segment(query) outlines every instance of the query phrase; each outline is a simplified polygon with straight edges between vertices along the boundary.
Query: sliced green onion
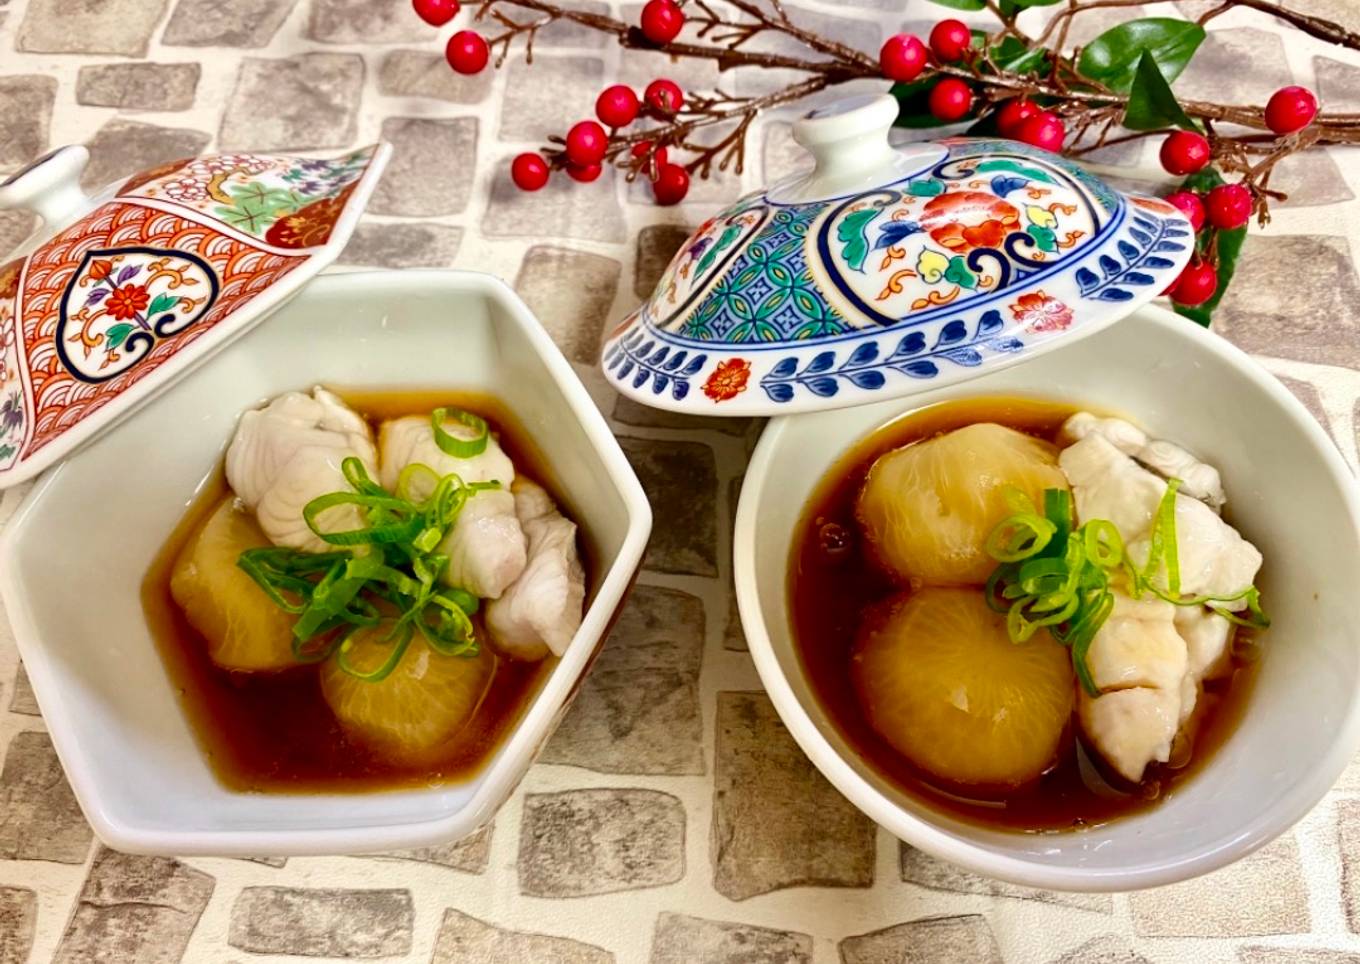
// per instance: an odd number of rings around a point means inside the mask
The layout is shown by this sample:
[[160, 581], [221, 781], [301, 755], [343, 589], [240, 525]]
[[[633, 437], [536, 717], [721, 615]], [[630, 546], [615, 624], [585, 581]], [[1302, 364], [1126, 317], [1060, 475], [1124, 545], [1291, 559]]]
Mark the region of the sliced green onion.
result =
[[[435, 442], [443, 452], [457, 458], [471, 458], [482, 454], [486, 449], [489, 437], [489, 429], [485, 420], [476, 415], [460, 409], [439, 408], [432, 413], [431, 422]], [[450, 419], [475, 431], [475, 436], [471, 439], [460, 438], [447, 432], [444, 427], [445, 422]]]
[[410, 625], [400, 627], [399, 634], [393, 643], [389, 654], [382, 664], [370, 671], [360, 670], [349, 661], [349, 655], [353, 648], [355, 634], [360, 631], [358, 627], [346, 635], [336, 651], [337, 664], [340, 669], [359, 680], [376, 683], [386, 679], [400, 662], [408, 647], [413, 635]]
[[[988, 536], [986, 550], [999, 563], [986, 582], [985, 597], [989, 608], [1006, 615], [1008, 636], [1017, 644], [1027, 641], [1044, 627], [1056, 641], [1070, 648], [1074, 670], [1084, 690], [1092, 697], [1099, 696], [1087, 662], [1090, 645], [1114, 608], [1111, 573], [1127, 575], [1130, 595], [1137, 600], [1146, 592], [1180, 606], [1206, 605], [1236, 625], [1264, 629], [1270, 621], [1259, 605], [1259, 592], [1254, 585], [1230, 595], [1182, 598], [1175, 510], [1180, 480], [1171, 478], [1156, 511], [1150, 537], [1148, 558], [1140, 570], [1129, 559], [1117, 526], [1108, 520], [1089, 520], [1073, 531], [1071, 495], [1061, 488], [1044, 490], [1044, 516], [1038, 516], [1027, 496], [1013, 488], [1004, 495], [1014, 514], [997, 525]], [[1246, 601], [1245, 615], [1215, 604], [1241, 602]], [[1153, 581], [1161, 569], [1166, 571], [1165, 588]]]
[[[336, 549], [315, 554], [285, 547], [259, 547], [243, 551], [236, 561], [276, 606], [294, 616], [291, 645], [294, 659], [305, 664], [335, 656], [337, 667], [357, 678], [375, 682], [387, 678], [418, 631], [433, 651], [446, 656], [475, 656], [479, 646], [472, 618], [481, 602], [465, 589], [436, 585], [450, 559], [438, 550], [471, 496], [501, 487], [498, 481], [466, 483], [455, 472], [441, 476], [428, 466], [414, 463], [401, 471], [393, 493], [374, 481], [362, 459], [347, 457], [340, 468], [350, 490], [321, 495], [304, 506], [303, 517], [312, 533]], [[490, 433], [485, 421], [470, 413], [440, 409], [431, 416], [435, 435], [444, 451], [464, 458], [483, 452]], [[393, 625], [382, 639], [393, 647], [382, 665], [371, 671], [360, 671], [350, 661], [358, 630], [373, 630], [386, 620]], [[348, 531], [327, 532], [320, 527], [320, 515], [341, 506], [353, 506], [366, 524]], [[442, 428], [449, 418], [479, 433], [473, 440], [456, 438]]]

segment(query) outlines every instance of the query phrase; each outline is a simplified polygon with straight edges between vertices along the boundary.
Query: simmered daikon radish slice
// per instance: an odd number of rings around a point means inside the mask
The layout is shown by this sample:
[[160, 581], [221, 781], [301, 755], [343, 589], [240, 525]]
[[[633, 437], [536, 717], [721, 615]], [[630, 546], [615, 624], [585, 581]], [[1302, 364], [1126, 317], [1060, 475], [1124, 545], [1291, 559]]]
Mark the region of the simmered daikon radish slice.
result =
[[871, 726], [892, 746], [923, 771], [957, 787], [1000, 791], [1034, 781], [1054, 762], [1073, 707], [1073, 675], [1068, 651], [1042, 632], [1023, 644], [1012, 644], [1006, 632], [1005, 617], [989, 610], [980, 590], [931, 588], [896, 598], [866, 619], [852, 661], [852, 674], [864, 713]]
[[867, 539], [882, 564], [900, 578], [930, 585], [983, 585], [997, 564], [984, 550], [991, 529], [1014, 513], [1003, 496], [1008, 486], [1022, 491], [1042, 512], [1044, 488], [1068, 489], [1067, 481], [1057, 464], [1057, 451], [1054, 445], [994, 423], [978, 423], [886, 453], [874, 462], [859, 497], [856, 512]]
[[249, 512], [235, 508], [235, 499], [229, 495], [220, 503], [177, 558], [171, 577], [171, 594], [197, 632], [204, 637], [213, 661], [227, 669], [252, 671], [281, 669], [297, 665], [291, 650], [291, 631], [295, 618], [274, 604], [261, 588], [235, 563], [243, 551], [271, 544]]
[[[449, 656], [436, 653], [417, 634], [390, 675], [374, 683], [344, 672], [334, 655], [321, 666], [321, 683], [324, 697], [342, 726], [360, 741], [400, 761], [419, 762], [431, 759], [471, 721], [492, 679], [496, 658], [484, 645], [476, 656]], [[361, 672], [373, 672], [387, 660], [394, 644], [383, 639], [388, 627], [383, 625], [371, 630], [361, 630], [354, 638], [354, 645], [346, 656], [351, 666]]]

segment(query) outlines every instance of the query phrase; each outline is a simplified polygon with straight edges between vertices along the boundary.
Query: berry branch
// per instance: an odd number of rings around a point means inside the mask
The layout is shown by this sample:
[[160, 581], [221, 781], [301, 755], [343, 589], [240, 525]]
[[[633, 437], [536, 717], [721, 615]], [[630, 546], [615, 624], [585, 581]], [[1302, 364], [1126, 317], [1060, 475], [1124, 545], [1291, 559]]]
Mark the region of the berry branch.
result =
[[[445, 51], [451, 67], [464, 74], [484, 70], [493, 49], [499, 67], [521, 38], [529, 62], [536, 31], [557, 20], [568, 21], [613, 37], [622, 48], [713, 61], [721, 73], [739, 67], [793, 70], [805, 76], [761, 97], [736, 97], [718, 92], [683, 91], [671, 80], [656, 78], [641, 95], [619, 84], [598, 95], [595, 120], [582, 120], [539, 152], [522, 154], [512, 164], [512, 178], [522, 189], [537, 190], [558, 170], [578, 181], [595, 181], [607, 163], [623, 170], [628, 180], [645, 175], [659, 204], [682, 201], [692, 177], [744, 168], [747, 134], [760, 112], [855, 79], [888, 79], [900, 106], [898, 125], [916, 129], [969, 122], [968, 133], [1007, 137], [1075, 157], [1147, 137], [1161, 138], [1160, 160], [1168, 172], [1186, 179], [1168, 199], [1183, 210], [1199, 230], [1198, 256], [1170, 292], [1181, 310], [1203, 324], [1223, 294], [1251, 216], [1266, 224], [1270, 203], [1285, 196], [1269, 184], [1278, 163], [1300, 151], [1332, 145], [1360, 145], [1360, 113], [1322, 113], [1311, 90], [1283, 87], [1263, 106], [1178, 99], [1170, 88], [1204, 39], [1204, 25], [1236, 7], [1266, 14], [1316, 39], [1360, 51], [1360, 34], [1320, 17], [1265, 0], [1223, 0], [1193, 21], [1168, 17], [1134, 20], [1111, 28], [1084, 47], [1068, 49], [1069, 30], [1077, 17], [1092, 10], [1156, 6], [1172, 0], [1066, 0], [1033, 37], [1016, 22], [1029, 6], [1050, 6], [1037, 0], [940, 0], [948, 5], [990, 11], [997, 24], [989, 33], [948, 18], [936, 23], [926, 41], [904, 33], [891, 37], [875, 57], [799, 25], [779, 0], [648, 0], [636, 24], [549, 0], [476, 0], [473, 22], [504, 28], [488, 41], [471, 29], [453, 34]], [[419, 16], [441, 26], [459, 14], [458, 0], [412, 0]], [[779, 35], [799, 48], [796, 54], [750, 49], [753, 40]], [[695, 139], [704, 129], [716, 129], [716, 137]]]

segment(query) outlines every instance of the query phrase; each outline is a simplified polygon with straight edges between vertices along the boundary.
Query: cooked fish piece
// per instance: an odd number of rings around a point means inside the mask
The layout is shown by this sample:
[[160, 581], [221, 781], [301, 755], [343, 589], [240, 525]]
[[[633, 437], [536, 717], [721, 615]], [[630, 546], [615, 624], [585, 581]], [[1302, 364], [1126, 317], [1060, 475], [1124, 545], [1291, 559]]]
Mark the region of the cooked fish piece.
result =
[[[435, 440], [430, 418], [426, 416], [407, 416], [384, 422], [379, 428], [379, 446], [381, 457], [380, 482], [386, 489], [394, 490], [402, 469], [413, 463], [424, 464], [441, 476], [456, 472], [465, 483], [497, 481], [508, 490], [515, 476], [514, 465], [494, 436], [488, 438], [486, 447], [481, 454], [468, 458], [460, 458], [444, 452]], [[473, 429], [450, 421], [444, 429], [455, 437], [473, 438]]]
[[1057, 441], [1059, 445], [1066, 446], [1083, 439], [1092, 434], [1099, 434], [1125, 454], [1133, 456], [1149, 443], [1148, 436], [1134, 424], [1122, 419], [1101, 417], [1089, 412], [1078, 412], [1067, 419], [1061, 427]]
[[1067, 445], [1095, 434], [1101, 435], [1117, 449], [1165, 478], [1178, 478], [1182, 480], [1181, 492], [1219, 511], [1226, 501], [1219, 472], [1215, 467], [1199, 460], [1195, 455], [1174, 442], [1150, 438], [1134, 424], [1119, 418], [1103, 418], [1088, 412], [1078, 412], [1065, 421], [1059, 432], [1059, 443]]
[[580, 625], [585, 595], [584, 571], [577, 553], [575, 524], [561, 516], [545, 490], [521, 476], [513, 485], [515, 509], [528, 542], [528, 560], [523, 572], [501, 597], [487, 605], [485, 620], [494, 642], [501, 650], [516, 658], [534, 660], [543, 658], [549, 651], [561, 657]]
[[[370, 430], [366, 422], [335, 395], [319, 387], [309, 395], [291, 391], [274, 398], [266, 407], [243, 413], [226, 456], [226, 480], [245, 506], [254, 511], [261, 529], [273, 544], [315, 552], [325, 551], [330, 547], [308, 527], [302, 516], [305, 505], [319, 496], [350, 489], [341, 469], [343, 460], [352, 456], [359, 458], [372, 475], [376, 470], [376, 458]], [[325, 532], [343, 531], [361, 527], [364, 522], [356, 506], [336, 506], [322, 513], [316, 521]]]
[[[455, 473], [466, 483], [496, 481], [502, 488], [478, 492], [468, 499], [438, 549], [451, 559], [441, 578], [448, 585], [460, 587], [482, 598], [496, 599], [523, 573], [526, 561], [526, 543], [510, 489], [515, 477], [514, 465], [493, 436], [483, 452], [467, 459], [445, 453], [436, 442], [429, 417], [411, 416], [382, 423], [379, 434], [382, 485], [394, 491], [402, 469], [411, 464], [424, 464], [440, 476]], [[471, 429], [452, 423], [445, 428], [450, 434], [471, 436]]]
[[1187, 676], [1187, 647], [1174, 626], [1174, 605], [1158, 599], [1133, 600], [1121, 592], [1115, 592], [1115, 607], [1094, 639], [1088, 652], [1088, 665], [1100, 696], [1093, 698], [1083, 690], [1079, 694], [1079, 719], [1090, 744], [1126, 779], [1138, 783], [1150, 762], [1167, 762], [1181, 721], [1182, 685]]
[[1184, 640], [1187, 648], [1187, 670], [1182, 685], [1182, 705], [1180, 715], [1182, 724], [1188, 721], [1198, 702], [1205, 680], [1218, 678], [1231, 670], [1230, 648], [1233, 626], [1227, 619], [1202, 606], [1176, 607], [1175, 622], [1177, 631]]
[[1166, 762], [1170, 757], [1172, 745], [1179, 728], [1180, 692], [1144, 686], [1110, 692], [1094, 700], [1081, 692], [1078, 702], [1078, 716], [1083, 730], [1092, 744], [1117, 773], [1131, 782], [1140, 782], [1151, 761]]
[[[1079, 520], [1108, 519], [1117, 527], [1133, 562], [1141, 567], [1147, 563], [1155, 514], [1166, 489], [1166, 481], [1146, 469], [1099, 434], [1093, 433], [1060, 452], [1059, 463], [1072, 485], [1075, 508]], [[1258, 550], [1203, 502], [1177, 492], [1175, 511], [1181, 592], [1186, 596], [1229, 596], [1251, 586], [1263, 560]], [[1245, 601], [1222, 604], [1229, 609], [1243, 609]]]
[[1094, 683], [1102, 691], [1141, 687], [1172, 689], [1178, 686], [1187, 669], [1187, 644], [1177, 632], [1174, 621], [1176, 606], [1153, 597], [1135, 600], [1116, 590], [1114, 609], [1094, 639], [1088, 653], [1088, 663]]
[[1100, 434], [1093, 433], [1059, 452], [1059, 465], [1072, 487], [1073, 501], [1078, 520], [1107, 519], [1115, 525], [1126, 545], [1149, 532], [1167, 483], [1141, 466]]

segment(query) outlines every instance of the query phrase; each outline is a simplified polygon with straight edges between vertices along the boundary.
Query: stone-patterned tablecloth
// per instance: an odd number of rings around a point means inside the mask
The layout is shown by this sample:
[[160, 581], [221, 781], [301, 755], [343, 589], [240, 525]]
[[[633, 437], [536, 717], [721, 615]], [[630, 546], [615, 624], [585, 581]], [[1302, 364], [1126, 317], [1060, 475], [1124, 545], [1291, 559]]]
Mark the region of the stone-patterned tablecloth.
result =
[[[302, 859], [152, 859], [122, 855], [97, 846], [65, 783], [7, 630], [0, 638], [0, 961], [255, 962], [366, 957], [390, 961], [596, 964], [945, 962], [1339, 964], [1360, 962], [1360, 769], [1353, 768], [1308, 819], [1264, 851], [1208, 878], [1148, 893], [1092, 896], [1038, 892], [981, 880], [900, 844], [840, 799], [795, 748], [760, 689], [730, 600], [730, 518], [757, 422], [695, 420], [656, 413], [614, 397], [592, 370], [601, 331], [645, 295], [687, 230], [724, 200], [798, 164], [785, 116], [761, 121], [744, 177], [697, 184], [683, 207], [662, 210], [610, 175], [590, 186], [558, 183], [531, 197], [511, 189], [504, 160], [585, 115], [607, 78], [640, 84], [663, 72], [688, 86], [716, 84], [713, 67], [621, 53], [598, 36], [561, 24], [540, 35], [534, 63], [460, 79], [441, 63], [441, 36], [411, 16], [407, 0], [0, 0], [0, 175], [59, 143], [90, 144], [89, 185], [202, 149], [336, 150], [386, 137], [396, 157], [343, 260], [352, 266], [460, 265], [512, 278], [591, 386], [655, 503], [657, 524], [637, 591], [561, 731], [491, 829], [461, 844], [387, 856]], [[1360, 401], [1359, 155], [1333, 151], [1293, 161], [1276, 179], [1291, 194], [1265, 235], [1252, 239], [1218, 327], [1254, 354], [1304, 400], [1354, 466]], [[1315, 86], [1329, 109], [1360, 110], [1360, 59], [1284, 31], [1267, 17], [1238, 11], [1220, 19], [1178, 88], [1228, 101], [1257, 100], [1289, 81]], [[870, 51], [888, 34], [942, 15], [921, 0], [787, 0], [792, 15]], [[1151, 170], [1152, 144], [1105, 150], [1106, 173], [1126, 179]], [[1296, 5], [1360, 26], [1355, 0], [1296, 0]], [[783, 79], [752, 72], [727, 75], [725, 89], [749, 94]], [[0, 255], [29, 230], [29, 219], [0, 213]], [[638, 3], [576, 1], [633, 17]], [[6, 492], [0, 510], [7, 518], [22, 493]], [[1074, 38], [1082, 42], [1110, 22], [1097, 19]], [[1183, 14], [1209, 6], [1181, 1]]]

